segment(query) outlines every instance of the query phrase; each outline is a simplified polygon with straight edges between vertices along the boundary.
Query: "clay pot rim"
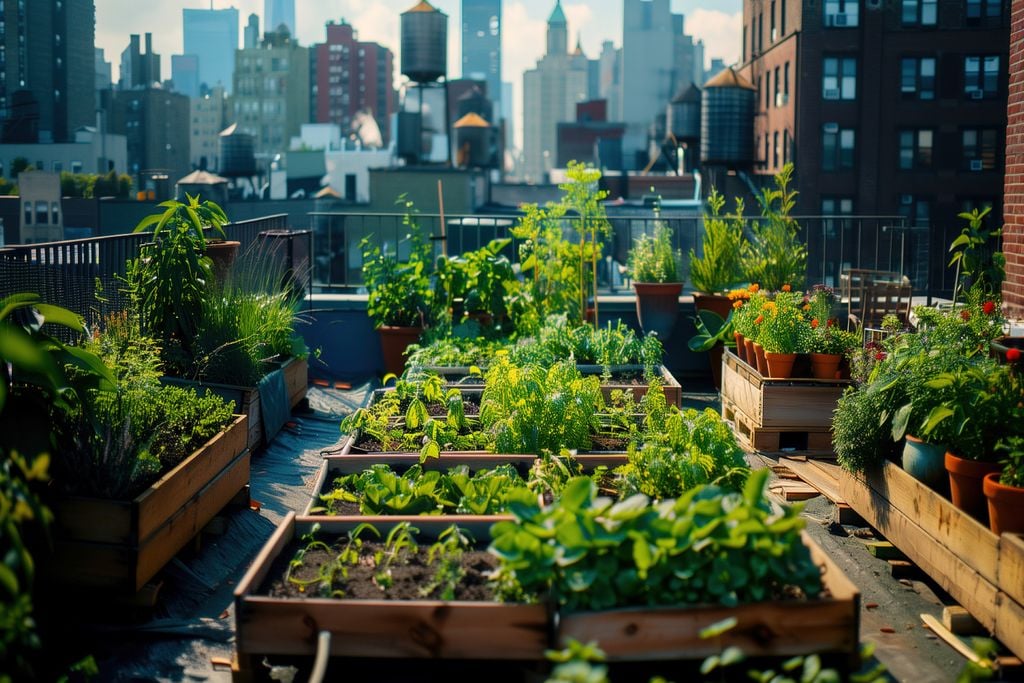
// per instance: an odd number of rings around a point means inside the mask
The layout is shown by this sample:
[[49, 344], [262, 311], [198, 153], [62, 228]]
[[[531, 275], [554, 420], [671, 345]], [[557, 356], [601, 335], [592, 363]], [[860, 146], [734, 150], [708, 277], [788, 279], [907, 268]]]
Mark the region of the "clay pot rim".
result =
[[984, 460], [978, 460], [961, 457], [950, 451], [946, 451], [944, 458], [944, 463], [947, 470], [958, 475], [972, 476], [980, 479], [984, 476], [993, 472], [992, 467], [996, 468], [996, 474], [1001, 470], [1001, 465], [996, 462]]
[[998, 480], [1000, 473], [995, 472], [985, 475], [983, 481], [983, 490], [986, 497], [992, 499], [1003, 498], [1001, 497], [1021, 495], [1024, 494], [1024, 488], [1006, 485], [999, 482]]

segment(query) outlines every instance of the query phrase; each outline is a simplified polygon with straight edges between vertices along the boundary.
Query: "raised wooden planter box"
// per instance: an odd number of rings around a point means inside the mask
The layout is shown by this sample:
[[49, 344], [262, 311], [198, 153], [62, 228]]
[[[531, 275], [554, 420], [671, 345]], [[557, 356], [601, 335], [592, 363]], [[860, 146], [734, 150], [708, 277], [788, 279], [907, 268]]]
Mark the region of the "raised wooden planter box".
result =
[[256, 594], [275, 560], [292, 540], [310, 531], [314, 524], [319, 524], [321, 535], [340, 535], [367, 521], [385, 535], [400, 521], [412, 521], [420, 531], [419, 538], [435, 537], [455, 522], [479, 539], [486, 539], [495, 518], [461, 517], [457, 519], [414, 517], [305, 518], [289, 513], [260, 553], [235, 590], [237, 663], [243, 671], [251, 667], [254, 658], [270, 655], [309, 656], [315, 654], [318, 631], [331, 631], [331, 656], [405, 658], [542, 660], [547, 646], [549, 617], [545, 606], [491, 602], [416, 600], [358, 600], [307, 598], [303, 599], [275, 598]]
[[[387, 465], [398, 471], [404, 471], [412, 466], [420, 463], [418, 454], [390, 454], [372, 455], [352, 454], [325, 457], [313, 486], [313, 496], [303, 512], [305, 516], [311, 515], [311, 510], [319, 504], [319, 497], [336, 477], [362, 472], [374, 465], [382, 464]], [[486, 469], [490, 470], [500, 465], [512, 464], [522, 472], [528, 470], [537, 458], [533, 455], [477, 453], [444, 453], [441, 457], [428, 459], [422, 463], [423, 468], [429, 470], [445, 470], [462, 465], [468, 466], [471, 471]], [[584, 455], [575, 458], [583, 467], [586, 472], [601, 466], [612, 468], [628, 463], [625, 455]]]
[[1012, 534], [998, 536], [936, 492], [919, 482], [894, 463], [886, 461], [878, 470], [854, 475], [844, 470], [840, 476], [840, 494], [851, 507], [934, 580], [1012, 651], [1019, 657], [1024, 657], [1024, 536]]
[[748, 364], [742, 361], [730, 350], [726, 349], [723, 355], [722, 370], [722, 414], [724, 419], [732, 421], [738, 438], [748, 449], [772, 451], [787, 447], [803, 450], [832, 450], [831, 427], [834, 409], [845, 388], [852, 383], [848, 380], [825, 381], [812, 379], [770, 379], [764, 377]]
[[52, 577], [63, 583], [137, 592], [221, 510], [249, 483], [250, 454], [246, 446], [246, 417], [239, 414], [229, 426], [130, 502], [82, 497], [67, 497], [53, 504], [55, 555], [48, 568]]
[[[598, 642], [610, 661], [632, 661], [698, 659], [719, 653], [726, 647], [739, 646], [747, 656], [791, 656], [809, 654], [838, 654], [854, 662], [859, 646], [860, 593], [857, 588], [813, 540], [805, 532], [802, 537], [817, 565], [822, 568], [822, 580], [829, 593], [828, 597], [804, 601], [773, 601], [728, 607], [715, 605], [680, 607], [636, 607], [605, 611], [561, 614], [556, 634], [556, 648], [566, 648], [570, 638], [582, 643]], [[700, 631], [729, 617], [737, 618], [737, 625], [716, 638], [700, 638]]]
[[[249, 449], [254, 452], [265, 443], [259, 388], [189, 380], [173, 377], [163, 377], [161, 381], [183, 387], [192, 387], [197, 390], [208, 389], [226, 400], [235, 402], [235, 412], [248, 416], [248, 431], [247, 444]], [[289, 401], [289, 405], [293, 408], [306, 397], [308, 382], [308, 359], [292, 358], [283, 363], [280, 368], [284, 375], [284, 382]]]
[[[662, 382], [662, 389], [669, 405], [682, 406], [682, 389], [679, 383], [664, 365], [658, 365], [656, 371]], [[459, 381], [470, 377], [470, 368], [466, 366], [417, 366], [412, 369], [442, 375], [450, 384], [463, 386]], [[639, 400], [649, 391], [649, 385], [643, 384], [621, 383], [612, 381], [601, 385], [603, 395], [606, 401], [610, 399], [612, 391], [619, 390], [633, 393], [635, 399]], [[607, 368], [613, 373], [620, 372], [643, 372], [644, 365], [624, 365], [611, 365]], [[606, 368], [600, 365], [576, 365], [583, 375], [601, 375]], [[466, 384], [465, 386], [482, 386], [482, 380]]]
[[[455, 521], [478, 539], [487, 538], [493, 518], [366, 517], [342, 518], [296, 517], [290, 513], [253, 563], [235, 592], [237, 668], [244, 677], [264, 655], [314, 656], [318, 631], [332, 632], [330, 655], [358, 657], [522, 660], [543, 661], [545, 648], [564, 647], [568, 638], [596, 640], [612, 661], [634, 661], [702, 658], [730, 645], [740, 645], [748, 655], [784, 656], [813, 653], [834, 654], [854, 659], [859, 639], [859, 591], [808, 537], [804, 537], [822, 571], [830, 597], [804, 602], [767, 602], [730, 608], [718, 606], [667, 608], [634, 608], [562, 615], [557, 623], [544, 605], [461, 602], [270, 598], [256, 594], [275, 560], [292, 540], [319, 524], [322, 533], [336, 536], [367, 520], [385, 534], [400, 521], [410, 521], [426, 535], [439, 533]], [[727, 617], [737, 617], [737, 626], [716, 639], [701, 639], [698, 631]]]

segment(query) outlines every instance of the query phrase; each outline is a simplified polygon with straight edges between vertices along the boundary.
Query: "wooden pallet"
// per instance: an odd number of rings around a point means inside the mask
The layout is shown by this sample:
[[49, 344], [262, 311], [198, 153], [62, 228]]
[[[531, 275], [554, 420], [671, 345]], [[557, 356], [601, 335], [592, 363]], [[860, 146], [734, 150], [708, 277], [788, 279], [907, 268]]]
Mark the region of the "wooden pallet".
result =
[[840, 493], [845, 501], [974, 616], [982, 626], [997, 637], [1018, 657], [1024, 656], [1024, 536], [1011, 534], [996, 535], [937, 493], [916, 480], [895, 464], [885, 461], [878, 470], [854, 475], [844, 470], [840, 472]]
[[779, 458], [779, 463], [794, 472], [802, 481], [807, 483], [823, 495], [835, 505], [836, 519], [840, 524], [855, 524], [863, 521], [860, 517], [844, 500], [840, 491], [840, 482], [841, 468], [832, 459], [822, 459], [804, 456], [783, 456]]
[[749, 416], [732, 401], [723, 395], [722, 400], [722, 415], [725, 420], [733, 423], [734, 431], [741, 446], [750, 451], [780, 452], [783, 448], [803, 451], [832, 452], [832, 441], [831, 428], [771, 427], [760, 427], [755, 419]]

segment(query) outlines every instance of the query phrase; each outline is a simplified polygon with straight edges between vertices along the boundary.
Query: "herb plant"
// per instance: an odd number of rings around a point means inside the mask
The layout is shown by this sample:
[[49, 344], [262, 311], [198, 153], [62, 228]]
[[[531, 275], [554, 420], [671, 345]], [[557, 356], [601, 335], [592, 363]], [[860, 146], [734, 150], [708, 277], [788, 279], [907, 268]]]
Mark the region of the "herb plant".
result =
[[629, 254], [628, 266], [630, 275], [635, 282], [646, 283], [671, 283], [680, 282], [680, 269], [681, 253], [672, 247], [672, 229], [662, 221], [655, 221], [653, 235], [644, 234], [635, 239]]
[[744, 205], [741, 198], [736, 199], [735, 213], [723, 216], [721, 212], [725, 204], [725, 198], [713, 187], [707, 201], [711, 213], [703, 216], [704, 233], [702, 240], [702, 256], [698, 257], [694, 248], [689, 251], [690, 267], [690, 276], [695, 291], [710, 294], [723, 292], [734, 286], [743, 279], [741, 256], [741, 250], [744, 240], [745, 222], [743, 218]]
[[789, 188], [793, 172], [793, 163], [787, 163], [775, 178], [775, 188], [764, 188], [759, 199], [762, 211], [762, 220], [751, 223], [751, 239], [742, 246], [742, 258], [746, 281], [757, 283], [764, 289], [771, 291], [781, 290], [784, 285], [790, 285], [794, 290], [803, 288], [807, 270], [807, 249], [798, 239], [799, 225], [791, 215], [796, 199], [796, 191]]

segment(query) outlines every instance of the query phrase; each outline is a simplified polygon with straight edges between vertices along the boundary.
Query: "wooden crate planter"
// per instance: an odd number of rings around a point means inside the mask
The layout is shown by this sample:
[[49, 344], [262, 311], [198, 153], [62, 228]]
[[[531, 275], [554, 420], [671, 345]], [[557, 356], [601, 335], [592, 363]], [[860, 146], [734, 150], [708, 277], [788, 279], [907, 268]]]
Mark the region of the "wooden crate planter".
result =
[[420, 531], [420, 537], [434, 537], [455, 522], [479, 539], [487, 539], [494, 518], [361, 517], [332, 519], [297, 517], [290, 512], [255, 560], [235, 591], [237, 660], [242, 671], [251, 668], [253, 659], [267, 655], [308, 656], [315, 654], [317, 632], [328, 629], [331, 633], [331, 656], [401, 658], [541, 660], [549, 642], [548, 629], [549, 619], [546, 606], [490, 602], [419, 600], [358, 600], [307, 598], [274, 598], [256, 594], [275, 560], [292, 540], [311, 530], [318, 523], [323, 534], [340, 536], [362, 522], [370, 522], [385, 535], [402, 520], [412, 521]]
[[131, 592], [137, 592], [222, 509], [248, 484], [250, 457], [246, 444], [246, 416], [238, 415], [230, 425], [130, 502], [73, 496], [58, 500], [53, 507], [54, 517], [55, 556], [48, 566], [51, 576], [59, 582]]
[[722, 370], [722, 413], [724, 418], [733, 422], [738, 437], [748, 449], [773, 451], [785, 447], [791, 447], [801, 450], [831, 450], [831, 426], [834, 408], [850, 380], [825, 381], [812, 379], [767, 379], [727, 349], [723, 355]]
[[886, 461], [878, 470], [854, 475], [844, 470], [840, 476], [840, 494], [851, 507], [935, 581], [1019, 657], [1024, 657], [1024, 537], [1012, 534], [997, 535], [936, 492], [919, 482], [894, 463]]
[[[318, 496], [338, 477], [361, 472], [377, 464], [387, 465], [398, 471], [403, 471], [420, 462], [418, 454], [388, 454], [372, 455], [352, 454], [325, 457], [313, 486], [313, 496], [302, 514], [309, 516], [313, 507], [318, 505]], [[441, 469], [445, 470], [462, 465], [468, 466], [470, 470], [493, 469], [499, 465], [512, 464], [522, 471], [529, 469], [537, 457], [532, 455], [476, 453], [444, 453], [441, 457], [428, 459], [421, 464], [427, 470]], [[601, 466], [612, 468], [628, 463], [625, 455], [580, 455], [575, 458], [587, 472]]]
[[[858, 650], [860, 599], [859, 590], [817, 544], [805, 532], [802, 537], [817, 565], [822, 568], [823, 585], [829, 590], [829, 597], [804, 601], [772, 601], [728, 607], [716, 605], [676, 607], [636, 607], [604, 611], [561, 614], [556, 635], [558, 648], [566, 647], [570, 638], [582, 643], [597, 641], [610, 661], [631, 661], [700, 659], [720, 652], [728, 646], [739, 646], [747, 656], [790, 656], [816, 653], [841, 655], [853, 662]], [[733, 616], [739, 623], [717, 638], [700, 638], [700, 630]]]
[[[654, 369], [662, 382], [662, 389], [669, 405], [682, 406], [682, 389], [679, 383], [664, 365], [659, 365]], [[470, 368], [466, 366], [417, 366], [411, 369], [442, 375], [450, 384], [459, 385], [461, 380], [470, 377]], [[612, 391], [619, 390], [632, 393], [637, 401], [649, 391], [649, 384], [617, 383], [613, 381], [601, 385], [603, 395], [606, 401], [610, 399]], [[576, 365], [583, 375], [601, 375], [606, 368], [600, 365]], [[643, 372], [643, 365], [612, 365], [607, 368], [612, 372]], [[482, 380], [475, 380], [465, 386], [482, 386]]]
[[[189, 380], [173, 377], [163, 377], [163, 382], [179, 386], [195, 388], [198, 392], [207, 389], [227, 400], [235, 402], [235, 411], [248, 417], [248, 431], [247, 444], [249, 449], [254, 452], [264, 444], [264, 431], [259, 391], [258, 387], [251, 387]], [[308, 384], [308, 359], [292, 358], [279, 365], [284, 377], [285, 388], [289, 398], [289, 405], [293, 408], [305, 398]]]

